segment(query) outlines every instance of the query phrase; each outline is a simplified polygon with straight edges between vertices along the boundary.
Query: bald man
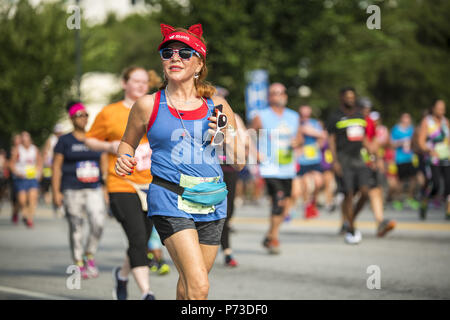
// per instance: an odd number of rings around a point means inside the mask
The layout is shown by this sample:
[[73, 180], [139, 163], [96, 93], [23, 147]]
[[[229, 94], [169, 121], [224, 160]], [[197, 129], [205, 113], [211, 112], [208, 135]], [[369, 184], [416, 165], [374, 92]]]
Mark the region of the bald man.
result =
[[251, 126], [254, 129], [259, 131], [259, 140], [258, 147], [260, 155], [260, 174], [265, 180], [267, 186], [267, 190], [272, 200], [272, 206], [270, 220], [270, 227], [263, 241], [263, 246], [272, 254], [280, 254], [279, 230], [284, 219], [288, 214], [291, 207], [291, 202], [292, 180], [296, 175], [296, 168], [293, 150], [300, 143], [298, 135], [299, 117], [298, 113], [290, 109], [286, 108], [288, 97], [286, 93], [286, 87], [280, 83], [274, 83], [269, 88], [269, 108], [260, 110], [253, 120]]

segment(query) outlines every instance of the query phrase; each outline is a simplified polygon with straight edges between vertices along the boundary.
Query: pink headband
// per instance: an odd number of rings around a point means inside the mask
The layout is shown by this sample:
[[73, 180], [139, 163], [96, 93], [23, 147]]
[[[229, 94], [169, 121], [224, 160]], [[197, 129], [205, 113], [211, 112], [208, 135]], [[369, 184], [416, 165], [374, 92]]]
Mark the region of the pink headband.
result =
[[69, 116], [71, 117], [77, 113], [75, 112], [81, 111], [79, 110], [84, 111], [85, 111], [85, 108], [83, 104], [79, 103], [77, 103], [70, 107], [69, 112]]
[[162, 46], [166, 43], [170, 41], [179, 41], [184, 43], [193, 49], [197, 51], [205, 57], [207, 52], [206, 46], [199, 38], [202, 36], [203, 32], [201, 24], [197, 24], [189, 27], [188, 31], [194, 34], [196, 36], [183, 32], [175, 31], [175, 28], [169, 25], [161, 24], [161, 32], [164, 37], [158, 48], [159, 51]]

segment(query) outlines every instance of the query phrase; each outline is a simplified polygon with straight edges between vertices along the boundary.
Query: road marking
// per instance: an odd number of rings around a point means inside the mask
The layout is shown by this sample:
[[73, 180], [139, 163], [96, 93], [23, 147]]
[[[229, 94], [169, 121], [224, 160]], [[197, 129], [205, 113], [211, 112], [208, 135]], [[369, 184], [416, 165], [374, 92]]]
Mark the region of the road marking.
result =
[[50, 295], [43, 293], [39, 292], [35, 292], [22, 289], [15, 288], [3, 286], [0, 286], [0, 291], [4, 292], [9, 293], [26, 296], [40, 299], [53, 300], [71, 300], [67, 298], [59, 296]]
[[[445, 222], [441, 223], [412, 222], [397, 222], [396, 229], [401, 230], [411, 230], [434, 231], [450, 231], [450, 224]], [[290, 225], [305, 227], [330, 227], [337, 228], [341, 227], [341, 221], [319, 220], [303, 220], [297, 218], [287, 223]], [[268, 218], [258, 217], [234, 217], [232, 220], [233, 222], [245, 224], [268, 224], [269, 222]], [[368, 221], [358, 221], [354, 224], [359, 228], [366, 229], [376, 229], [376, 223]]]

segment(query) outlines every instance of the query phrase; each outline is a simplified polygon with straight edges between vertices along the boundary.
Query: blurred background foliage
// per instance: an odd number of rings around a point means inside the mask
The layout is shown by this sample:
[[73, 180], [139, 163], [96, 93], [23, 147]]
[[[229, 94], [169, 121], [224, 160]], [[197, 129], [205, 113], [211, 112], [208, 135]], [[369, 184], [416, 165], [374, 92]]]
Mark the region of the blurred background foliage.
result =
[[[429, 107], [435, 98], [442, 98], [448, 103], [450, 96], [449, 76], [450, 66], [450, 0], [396, 0], [362, 1], [327, 0], [228, 0], [218, 1], [196, 0], [183, 1], [167, 0], [145, 0], [153, 8], [149, 14], [134, 14], [122, 20], [110, 14], [104, 23], [90, 26], [83, 21], [81, 31], [83, 62], [83, 72], [99, 71], [119, 74], [128, 65], [138, 65], [161, 72], [160, 61], [156, 48], [161, 39], [159, 23], [187, 27], [196, 23], [202, 23], [209, 52], [207, 60], [209, 71], [208, 80], [230, 90], [228, 100], [235, 110], [243, 115], [245, 110], [244, 93], [247, 72], [254, 69], [267, 69], [271, 82], [283, 82], [288, 89], [290, 107], [296, 109], [302, 103], [311, 104], [317, 117], [327, 118], [327, 113], [338, 106], [338, 89], [347, 85], [355, 86], [359, 95], [373, 99], [375, 109], [381, 111], [385, 124], [393, 126], [402, 112], [410, 112], [417, 122], [424, 109]], [[39, 5], [35, 10], [22, 0], [14, 12], [3, 10], [0, 14], [0, 71], [0, 135], [3, 141], [9, 141], [11, 133], [25, 129], [31, 131], [37, 142], [41, 143], [58, 119], [66, 101], [73, 92], [72, 88], [75, 77], [75, 60], [74, 31], [66, 28], [68, 14], [60, 2]], [[381, 7], [381, 30], [369, 30], [366, 25], [369, 15], [365, 10], [370, 3]], [[299, 86], [309, 86], [312, 94], [306, 98], [299, 95]]]

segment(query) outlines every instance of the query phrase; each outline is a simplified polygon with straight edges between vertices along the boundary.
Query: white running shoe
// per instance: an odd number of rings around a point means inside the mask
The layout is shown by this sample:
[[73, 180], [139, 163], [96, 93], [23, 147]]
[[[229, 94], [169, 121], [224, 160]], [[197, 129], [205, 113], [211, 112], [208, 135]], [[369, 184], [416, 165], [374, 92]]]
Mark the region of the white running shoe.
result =
[[361, 232], [357, 230], [355, 230], [353, 234], [349, 232], [348, 231], [345, 235], [345, 242], [348, 244], [358, 244], [361, 242], [362, 238]]

